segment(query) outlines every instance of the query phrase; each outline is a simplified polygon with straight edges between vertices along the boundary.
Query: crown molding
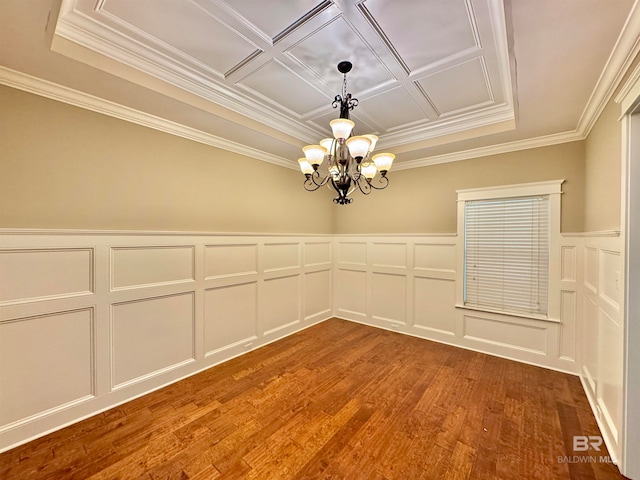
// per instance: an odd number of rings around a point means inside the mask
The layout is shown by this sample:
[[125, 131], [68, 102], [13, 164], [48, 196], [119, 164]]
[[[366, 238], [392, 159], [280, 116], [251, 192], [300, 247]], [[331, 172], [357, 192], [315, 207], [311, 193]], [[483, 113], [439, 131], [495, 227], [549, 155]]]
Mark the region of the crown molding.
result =
[[318, 238], [322, 237], [331, 240], [336, 235], [328, 233], [276, 233], [254, 232], [220, 232], [206, 231], [142, 230], [120, 230], [78, 229], [14, 228], [0, 228], [0, 236], [22, 235], [55, 236], [166, 236], [205, 236], [228, 237], [305, 237]]
[[576, 130], [586, 138], [604, 109], [613, 96], [620, 83], [634, 60], [640, 52], [640, 0], [635, 0], [634, 4], [622, 30], [583, 112], [577, 126]]
[[[298, 170], [298, 166], [292, 160], [278, 156], [234, 142], [137, 110], [39, 78], [1, 66], [0, 67], [0, 84], [92, 111], [137, 124], [204, 144], [294, 170]], [[399, 162], [394, 166], [394, 170], [401, 170], [457, 161], [575, 141], [585, 139], [578, 132], [574, 131], [484, 147], [403, 162]]]
[[393, 165], [395, 171], [453, 162], [524, 150], [583, 140], [586, 138], [577, 131], [566, 132], [510, 142], [471, 149], [402, 162]]
[[[302, 124], [289, 116], [285, 115], [256, 102], [250, 102], [219, 80], [218, 75], [209, 68], [198, 62], [187, 61], [181, 57], [177, 51], [162, 52], [148, 46], [153, 44], [153, 38], [143, 32], [136, 32], [144, 42], [134, 40], [74, 10], [70, 9], [60, 16], [56, 25], [55, 36], [83, 47], [116, 62], [133, 68], [173, 86], [247, 117], [269, 126], [280, 125], [279, 129], [311, 143], [321, 132]], [[55, 41], [52, 49], [56, 51]]]
[[462, 133], [478, 128], [481, 128], [508, 121], [513, 121], [515, 118], [513, 109], [505, 103], [489, 110], [484, 110], [467, 114], [463, 117], [459, 117], [447, 119], [446, 117], [442, 119], [424, 123], [414, 127], [404, 129], [395, 133], [388, 133], [381, 137], [379, 143], [382, 148], [391, 148], [411, 143], [429, 140], [437, 137]]
[[0, 84], [21, 90], [78, 107], [106, 115], [177, 136], [211, 146], [273, 164], [292, 169], [297, 170], [297, 166], [289, 159], [281, 157], [186, 126], [137, 110], [82, 92], [20, 72], [0, 66]]

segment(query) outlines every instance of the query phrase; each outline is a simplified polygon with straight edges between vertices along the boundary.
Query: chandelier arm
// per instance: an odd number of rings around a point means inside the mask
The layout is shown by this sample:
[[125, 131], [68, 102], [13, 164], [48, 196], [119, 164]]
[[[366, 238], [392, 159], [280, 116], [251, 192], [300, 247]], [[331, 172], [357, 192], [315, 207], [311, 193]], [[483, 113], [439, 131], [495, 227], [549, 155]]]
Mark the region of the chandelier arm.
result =
[[315, 180], [320, 177], [319, 173], [317, 171], [305, 177], [304, 186], [305, 190], [310, 191], [316, 191], [327, 183], [330, 175], [328, 175], [319, 183]]
[[378, 181], [381, 186], [377, 186], [372, 183], [371, 180], [367, 180], [368, 185], [372, 188], [377, 190], [381, 190], [386, 188], [389, 184], [389, 180], [386, 176], [383, 176], [379, 177]]
[[355, 182], [359, 190], [365, 195], [369, 195], [372, 191], [371, 186], [367, 180], [363, 181], [364, 177], [363, 176], [359, 176], [357, 180], [355, 180]]
[[318, 188], [324, 186], [328, 181], [331, 176], [332, 175], [328, 174], [319, 182], [316, 181], [316, 179], [320, 178], [320, 174], [316, 171], [311, 177], [311, 178], [313, 182]]

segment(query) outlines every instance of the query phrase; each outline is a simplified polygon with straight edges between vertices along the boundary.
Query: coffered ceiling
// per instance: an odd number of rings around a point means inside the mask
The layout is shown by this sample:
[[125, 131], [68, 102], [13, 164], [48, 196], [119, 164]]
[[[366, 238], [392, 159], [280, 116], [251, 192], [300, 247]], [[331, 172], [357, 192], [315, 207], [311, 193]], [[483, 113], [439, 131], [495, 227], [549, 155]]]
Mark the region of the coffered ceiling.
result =
[[[343, 79], [335, 65], [348, 59], [355, 65], [347, 77], [348, 89], [360, 102], [352, 114], [357, 133], [377, 133], [380, 147], [396, 153], [399, 168], [461, 158], [460, 152], [505, 145], [554, 143], [580, 138], [610, 94], [619, 73], [637, 52], [640, 29], [634, 0], [78, 0], [52, 1], [44, 20], [45, 9], [30, 2], [8, 0], [0, 7], [1, 23], [7, 23], [0, 55], [4, 76], [15, 82], [22, 73], [86, 95], [85, 106], [99, 110], [119, 110], [118, 116], [212, 144], [286, 166], [295, 166], [302, 146], [330, 135], [328, 122], [339, 115], [330, 105], [335, 95], [341, 92]], [[43, 37], [44, 42], [19, 42], [29, 35]]]

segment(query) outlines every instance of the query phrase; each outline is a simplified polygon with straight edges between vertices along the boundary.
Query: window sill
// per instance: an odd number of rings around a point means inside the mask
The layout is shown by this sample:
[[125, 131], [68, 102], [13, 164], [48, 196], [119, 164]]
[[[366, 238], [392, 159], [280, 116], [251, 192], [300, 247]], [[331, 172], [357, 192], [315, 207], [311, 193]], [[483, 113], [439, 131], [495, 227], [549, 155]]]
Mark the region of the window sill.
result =
[[554, 323], [560, 323], [560, 319], [552, 318], [546, 315], [534, 314], [528, 314], [516, 312], [508, 312], [477, 307], [473, 307], [465, 305], [455, 304], [455, 308], [460, 309], [494, 314], [506, 316], [511, 317], [515, 317], [535, 320], [539, 320]]

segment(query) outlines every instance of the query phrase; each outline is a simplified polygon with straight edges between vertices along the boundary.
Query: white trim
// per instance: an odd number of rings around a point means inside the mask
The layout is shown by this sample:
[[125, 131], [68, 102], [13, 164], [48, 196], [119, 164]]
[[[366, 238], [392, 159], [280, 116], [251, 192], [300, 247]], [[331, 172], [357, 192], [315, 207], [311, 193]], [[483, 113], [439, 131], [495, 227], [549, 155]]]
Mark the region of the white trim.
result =
[[233, 237], [240, 236], [253, 237], [257, 236], [276, 237], [332, 237], [334, 234], [326, 233], [272, 233], [250, 232], [217, 232], [195, 231], [170, 231], [130, 230], [101, 230], [79, 229], [39, 229], [17, 228], [0, 228], [0, 235], [89, 235], [130, 236], [212, 236]]
[[412, 160], [399, 162], [393, 166], [395, 171], [466, 160], [488, 156], [507, 153], [524, 150], [549, 146], [565, 143], [584, 140], [585, 136], [576, 131], [569, 131], [560, 133], [493, 145], [428, 157]]
[[555, 323], [559, 323], [562, 321], [558, 318], [552, 318], [546, 315], [542, 315], [534, 313], [519, 313], [511, 311], [507, 312], [499, 310], [493, 310], [489, 308], [476, 307], [462, 304], [455, 303], [455, 308], [463, 310], [466, 310], [478, 312], [485, 312], [498, 315], [503, 315], [507, 317], [513, 317], [546, 321]]
[[294, 170], [298, 170], [298, 166], [291, 160], [281, 157], [189, 127], [131, 108], [82, 92], [20, 72], [0, 66], [0, 83], [18, 89], [88, 110], [106, 115], [204, 144]]
[[461, 202], [475, 200], [481, 200], [497, 198], [541, 195], [562, 194], [561, 186], [565, 179], [527, 183], [477, 188], [456, 190], [458, 196], [456, 201]]
[[611, 53], [585, 108], [576, 129], [586, 138], [603, 110], [611, 99], [615, 91], [632, 63], [640, 51], [640, 13], [639, 0], [636, 0], [629, 14], [616, 43]]
[[568, 237], [572, 238], [579, 237], [619, 237], [621, 233], [619, 230], [607, 230], [605, 231], [579, 232], [573, 232], [561, 233], [561, 237]]
[[[456, 240], [456, 287], [455, 298], [456, 305], [464, 305], [464, 248], [465, 202], [467, 201], [526, 196], [549, 195], [550, 207], [549, 229], [550, 233], [549, 244], [548, 299], [547, 320], [556, 323], [560, 323], [555, 319], [560, 319], [561, 293], [560, 283], [561, 273], [561, 248], [560, 221], [562, 185], [565, 179], [556, 180], [458, 190], [457, 191], [457, 216], [458, 234]], [[512, 312], [500, 312], [509, 316]]]

